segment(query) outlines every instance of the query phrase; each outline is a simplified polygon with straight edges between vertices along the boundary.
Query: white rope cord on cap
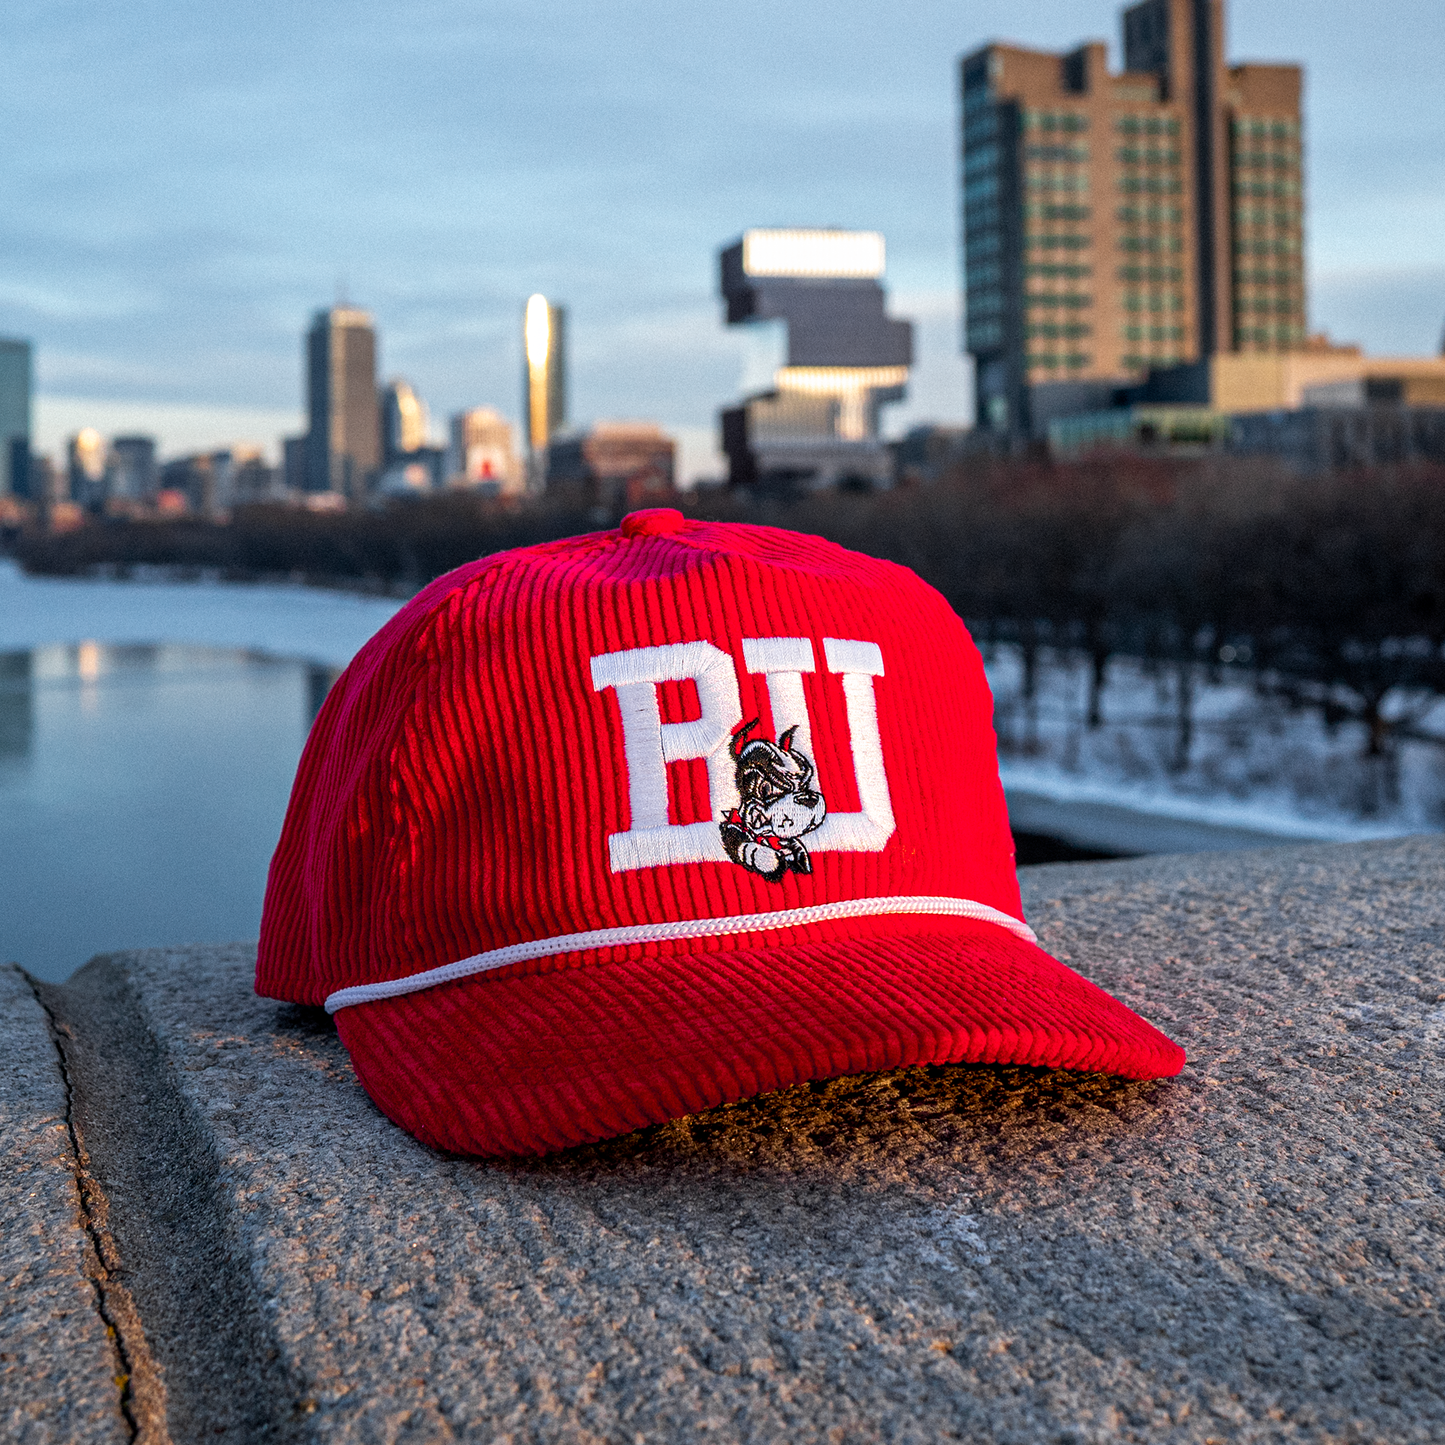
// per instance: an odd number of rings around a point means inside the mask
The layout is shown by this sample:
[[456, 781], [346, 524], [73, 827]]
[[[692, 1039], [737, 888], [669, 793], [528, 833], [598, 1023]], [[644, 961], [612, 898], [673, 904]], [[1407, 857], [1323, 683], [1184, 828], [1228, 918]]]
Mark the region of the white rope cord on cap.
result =
[[743, 933], [794, 928], [816, 923], [859, 917], [906, 914], [959, 917], [995, 924], [1034, 944], [1038, 939], [1026, 923], [999, 910], [968, 899], [924, 896], [906, 896], [849, 900], [771, 912], [614, 927], [558, 936], [489, 950], [463, 960], [400, 978], [344, 988], [326, 997], [325, 1008], [330, 1013], [356, 1005], [396, 997], [537, 958], [642, 943], [697, 939]]

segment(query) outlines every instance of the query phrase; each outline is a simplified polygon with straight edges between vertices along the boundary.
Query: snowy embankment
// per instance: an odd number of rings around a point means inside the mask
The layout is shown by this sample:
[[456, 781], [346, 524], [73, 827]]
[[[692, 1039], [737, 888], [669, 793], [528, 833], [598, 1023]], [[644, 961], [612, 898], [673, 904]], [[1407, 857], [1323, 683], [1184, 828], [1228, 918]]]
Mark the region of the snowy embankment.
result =
[[366, 640], [400, 608], [401, 601], [299, 586], [196, 582], [81, 580], [27, 577], [14, 562], [0, 558], [0, 651], [28, 649], [44, 644], [89, 641], [112, 644], [167, 642], [253, 650], [343, 668]]
[[[1178, 670], [1171, 664], [1152, 667], [1135, 659], [1114, 659], [1102, 697], [1102, 723], [1087, 727], [1087, 666], [1080, 658], [1045, 653], [1040, 661], [1035, 700], [1024, 700], [1022, 662], [1015, 648], [1000, 646], [987, 658], [1005, 787], [1070, 805], [1100, 805], [1207, 825], [1303, 839], [1359, 840], [1445, 829], [1445, 746], [1416, 739], [1399, 739], [1387, 757], [1365, 757], [1365, 728], [1350, 721], [1327, 727], [1318, 710], [1292, 707], [1245, 668], [1193, 668], [1187, 683], [1191, 701], [1189, 738], [1181, 747]], [[1417, 732], [1445, 736], [1445, 699], [1398, 698], [1394, 715], [1408, 709]]]

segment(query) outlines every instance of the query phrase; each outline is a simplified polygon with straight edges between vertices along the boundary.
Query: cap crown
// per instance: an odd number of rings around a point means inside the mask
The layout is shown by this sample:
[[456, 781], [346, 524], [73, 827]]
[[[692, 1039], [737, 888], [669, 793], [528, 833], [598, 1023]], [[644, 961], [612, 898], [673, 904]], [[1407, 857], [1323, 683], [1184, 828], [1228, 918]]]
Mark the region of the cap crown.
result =
[[[608, 532], [496, 555], [457, 570], [422, 591], [365, 646], [332, 690], [309, 736], [268, 882], [256, 984], [264, 994], [317, 1004], [344, 988], [404, 978], [500, 949], [611, 929], [767, 914], [842, 902], [919, 896], [965, 899], [1020, 917], [1012, 844], [998, 773], [990, 694], [976, 647], [944, 599], [907, 569], [798, 534], [739, 524], [690, 522], [667, 534]], [[602, 963], [622, 950], [689, 954], [759, 946], [759, 934], [746, 932], [550, 951], [508, 966], [515, 973]]]

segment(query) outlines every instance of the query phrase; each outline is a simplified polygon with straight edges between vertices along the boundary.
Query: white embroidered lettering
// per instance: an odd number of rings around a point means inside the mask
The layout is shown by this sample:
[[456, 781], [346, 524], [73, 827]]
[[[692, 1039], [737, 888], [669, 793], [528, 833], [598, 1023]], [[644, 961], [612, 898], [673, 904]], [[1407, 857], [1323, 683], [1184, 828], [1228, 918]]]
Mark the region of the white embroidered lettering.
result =
[[813, 644], [808, 638], [743, 638], [742, 645], [745, 665], [750, 673], [764, 675], [767, 688], [775, 733], [780, 735], [789, 728], [795, 729], [794, 746], [809, 757], [813, 755], [809, 717], [803, 689], [802, 674], [816, 671]]
[[[829, 671], [839, 675], [844, 692], [855, 778], [862, 812], [829, 814], [808, 839], [808, 851], [881, 851], [895, 827], [878, 725], [873, 679], [885, 675], [881, 649], [873, 642], [824, 638], [824, 654]], [[765, 675], [776, 734], [794, 728], [793, 747], [812, 760], [814, 753], [801, 673], [816, 671], [812, 642], [805, 638], [745, 638], [742, 647], [748, 671]], [[818, 779], [819, 786], [827, 793], [827, 779]]]
[[[608, 835], [609, 859], [612, 872], [682, 863], [728, 860], [716, 821], [739, 803], [732, 760], [726, 746], [733, 731], [742, 721], [739, 691], [732, 658], [708, 642], [698, 641], [625, 650], [591, 658], [593, 690], [616, 689], [621, 715], [631, 817], [627, 831]], [[696, 758], [706, 760], [712, 819], [691, 824], [668, 824], [667, 763]], [[700, 716], [688, 722], [661, 723], [656, 686], [663, 681], [693, 680], [699, 696]]]
[[874, 690], [874, 678], [885, 676], [881, 649], [873, 642], [823, 638], [825, 660], [831, 673], [839, 674], [844, 691], [856, 785], [863, 811], [855, 813], [830, 813], [814, 836], [811, 846], [814, 851], [834, 850], [868, 852], [881, 851], [896, 828], [882, 750]]
[[[873, 680], [886, 674], [880, 649], [874, 642], [823, 638], [824, 659], [843, 689], [854, 775], [862, 811], [825, 814], [820, 796], [806, 789], [813, 776], [811, 726], [802, 675], [818, 670], [812, 641], [804, 637], [742, 638], [743, 659], [748, 672], [764, 676], [776, 737], [774, 771], [784, 763], [803, 780], [791, 779], [789, 819], [750, 824], [766, 842], [753, 842], [737, 810], [743, 801], [736, 778], [740, 760], [729, 746], [743, 721], [739, 688], [731, 656], [704, 640], [631, 649], [591, 658], [593, 690], [615, 690], [622, 724], [630, 816], [628, 829], [607, 837], [612, 872], [675, 864], [730, 861], [721, 824], [732, 826], [736, 851], [772, 849], [749, 865], [769, 876], [782, 871], [774, 852], [795, 871], [804, 871], [807, 853], [825, 851], [880, 852], [896, 828], [882, 750]], [[705, 759], [712, 819], [690, 824], [668, 823], [668, 762]], [[698, 690], [700, 717], [686, 722], [662, 723], [657, 690], [661, 682], [693, 680]], [[786, 844], [790, 828], [806, 843]]]

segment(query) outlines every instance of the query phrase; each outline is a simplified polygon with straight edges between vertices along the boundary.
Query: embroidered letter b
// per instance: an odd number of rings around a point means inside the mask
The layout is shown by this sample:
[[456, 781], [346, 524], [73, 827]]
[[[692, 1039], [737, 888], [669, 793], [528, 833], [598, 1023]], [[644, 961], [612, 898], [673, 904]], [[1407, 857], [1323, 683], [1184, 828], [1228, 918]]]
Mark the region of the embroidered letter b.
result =
[[[716, 821], [739, 803], [732, 759], [726, 746], [732, 732], [742, 721], [739, 690], [731, 656], [706, 641], [636, 648], [591, 658], [593, 689], [615, 688], [621, 713], [631, 816], [629, 830], [608, 835], [611, 871], [621, 872], [639, 868], [710, 861], [728, 862]], [[683, 825], [668, 823], [667, 762], [700, 758], [706, 759], [712, 819]], [[689, 680], [695, 682], [702, 714], [693, 721], [662, 724], [656, 687], [660, 682]]]

